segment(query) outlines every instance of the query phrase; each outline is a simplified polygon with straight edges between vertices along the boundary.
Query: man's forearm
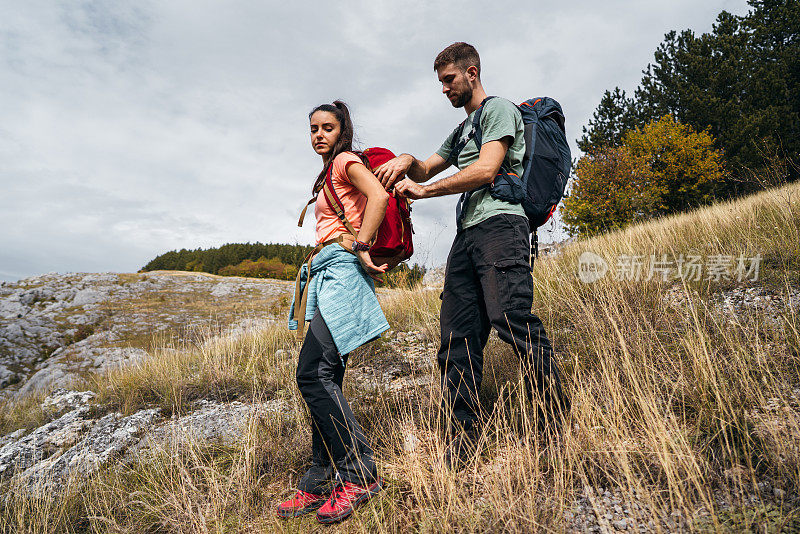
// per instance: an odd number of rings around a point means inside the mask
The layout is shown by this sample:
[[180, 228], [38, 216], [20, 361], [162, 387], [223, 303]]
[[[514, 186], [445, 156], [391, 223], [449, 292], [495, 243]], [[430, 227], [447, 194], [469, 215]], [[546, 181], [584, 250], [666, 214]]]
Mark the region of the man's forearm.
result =
[[417, 183], [423, 183], [429, 179], [429, 175], [428, 170], [423, 162], [417, 159], [411, 154], [404, 153], [402, 156], [410, 157], [411, 163], [407, 172], [406, 171], [406, 176]]
[[494, 173], [476, 163], [475, 163], [450, 176], [437, 181], [425, 186], [425, 190], [429, 196], [440, 196], [452, 194], [457, 194], [472, 190], [476, 188], [491, 182], [494, 177]]
[[509, 141], [504, 139], [500, 140], [494, 140], [483, 144], [478, 160], [453, 175], [437, 181], [429, 185], [420, 185], [418, 180], [436, 174], [448, 166], [444, 159], [435, 155], [421, 165], [422, 171], [417, 170], [414, 174], [409, 176], [412, 161], [408, 160], [402, 167], [408, 178], [397, 183], [396, 190], [411, 199], [419, 199], [461, 193], [475, 189], [491, 182], [497, 174], [508, 148]]

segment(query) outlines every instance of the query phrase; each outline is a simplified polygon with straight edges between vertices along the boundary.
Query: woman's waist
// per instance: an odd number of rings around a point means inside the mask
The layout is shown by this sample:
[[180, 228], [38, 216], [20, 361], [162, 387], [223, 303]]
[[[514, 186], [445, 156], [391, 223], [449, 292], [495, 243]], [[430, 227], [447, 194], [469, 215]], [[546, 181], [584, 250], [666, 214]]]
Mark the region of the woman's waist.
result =
[[330, 299], [347, 301], [361, 299], [368, 294], [374, 294], [374, 287], [365, 274], [355, 254], [351, 252], [339, 243], [332, 243], [331, 245], [325, 246], [311, 262], [310, 275], [312, 279], [312, 293], [316, 294], [315, 298], [325, 300]]
[[355, 239], [350, 233], [342, 234], [318, 243], [311, 255], [310, 261], [306, 260], [311, 270], [311, 274], [314, 275], [324, 270], [344, 264], [349, 264], [358, 265], [358, 259], [352, 249]]
[[[338, 243], [340, 244], [349, 251], [352, 251], [352, 245], [356, 238], [353, 234], [348, 231], [342, 224], [341, 227], [327, 230], [327, 232], [317, 232], [317, 240], [316, 247], [323, 247]], [[358, 231], [358, 226], [353, 228]]]

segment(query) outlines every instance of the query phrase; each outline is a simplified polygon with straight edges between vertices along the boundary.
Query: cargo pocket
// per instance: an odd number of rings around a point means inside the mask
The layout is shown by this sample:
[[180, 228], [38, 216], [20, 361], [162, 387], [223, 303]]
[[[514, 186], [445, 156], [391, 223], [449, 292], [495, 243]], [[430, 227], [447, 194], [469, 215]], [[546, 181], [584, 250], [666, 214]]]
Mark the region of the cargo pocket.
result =
[[523, 309], [530, 311], [532, 306], [533, 285], [530, 264], [522, 258], [514, 258], [495, 261], [494, 265], [496, 272], [500, 305], [503, 311]]

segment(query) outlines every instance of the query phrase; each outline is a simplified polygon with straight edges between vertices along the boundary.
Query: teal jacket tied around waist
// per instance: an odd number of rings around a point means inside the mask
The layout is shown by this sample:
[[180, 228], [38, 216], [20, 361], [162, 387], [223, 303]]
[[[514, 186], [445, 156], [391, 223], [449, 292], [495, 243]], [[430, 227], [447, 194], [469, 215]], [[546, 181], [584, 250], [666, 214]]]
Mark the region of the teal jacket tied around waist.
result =
[[[333, 244], [323, 248], [311, 261], [311, 283], [309, 287], [306, 307], [305, 320], [310, 321], [318, 308], [331, 334], [340, 354], [347, 354], [358, 347], [379, 337], [389, 326], [376, 297], [373, 281], [363, 270], [356, 256], [338, 244]], [[300, 293], [294, 295], [289, 315], [289, 330], [298, 330], [298, 322], [292, 317], [296, 299], [300, 298], [308, 279], [307, 264], [303, 264], [300, 271], [301, 286]]]

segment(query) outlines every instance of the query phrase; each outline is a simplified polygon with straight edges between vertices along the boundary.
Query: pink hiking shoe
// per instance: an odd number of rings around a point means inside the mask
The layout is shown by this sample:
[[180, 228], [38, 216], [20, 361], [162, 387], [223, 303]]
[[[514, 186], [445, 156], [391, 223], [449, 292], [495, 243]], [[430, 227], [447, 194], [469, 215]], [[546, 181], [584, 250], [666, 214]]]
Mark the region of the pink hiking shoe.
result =
[[351, 515], [356, 507], [359, 506], [367, 501], [382, 489], [382, 480], [380, 479], [367, 486], [362, 486], [349, 482], [343, 482], [336, 486], [330, 498], [317, 510], [317, 518], [319, 522], [326, 524], [342, 521]]
[[318, 495], [300, 490], [290, 499], [282, 503], [278, 506], [277, 513], [278, 517], [287, 518], [297, 517], [318, 509], [321, 506], [326, 503], [327, 496], [323, 495]]

